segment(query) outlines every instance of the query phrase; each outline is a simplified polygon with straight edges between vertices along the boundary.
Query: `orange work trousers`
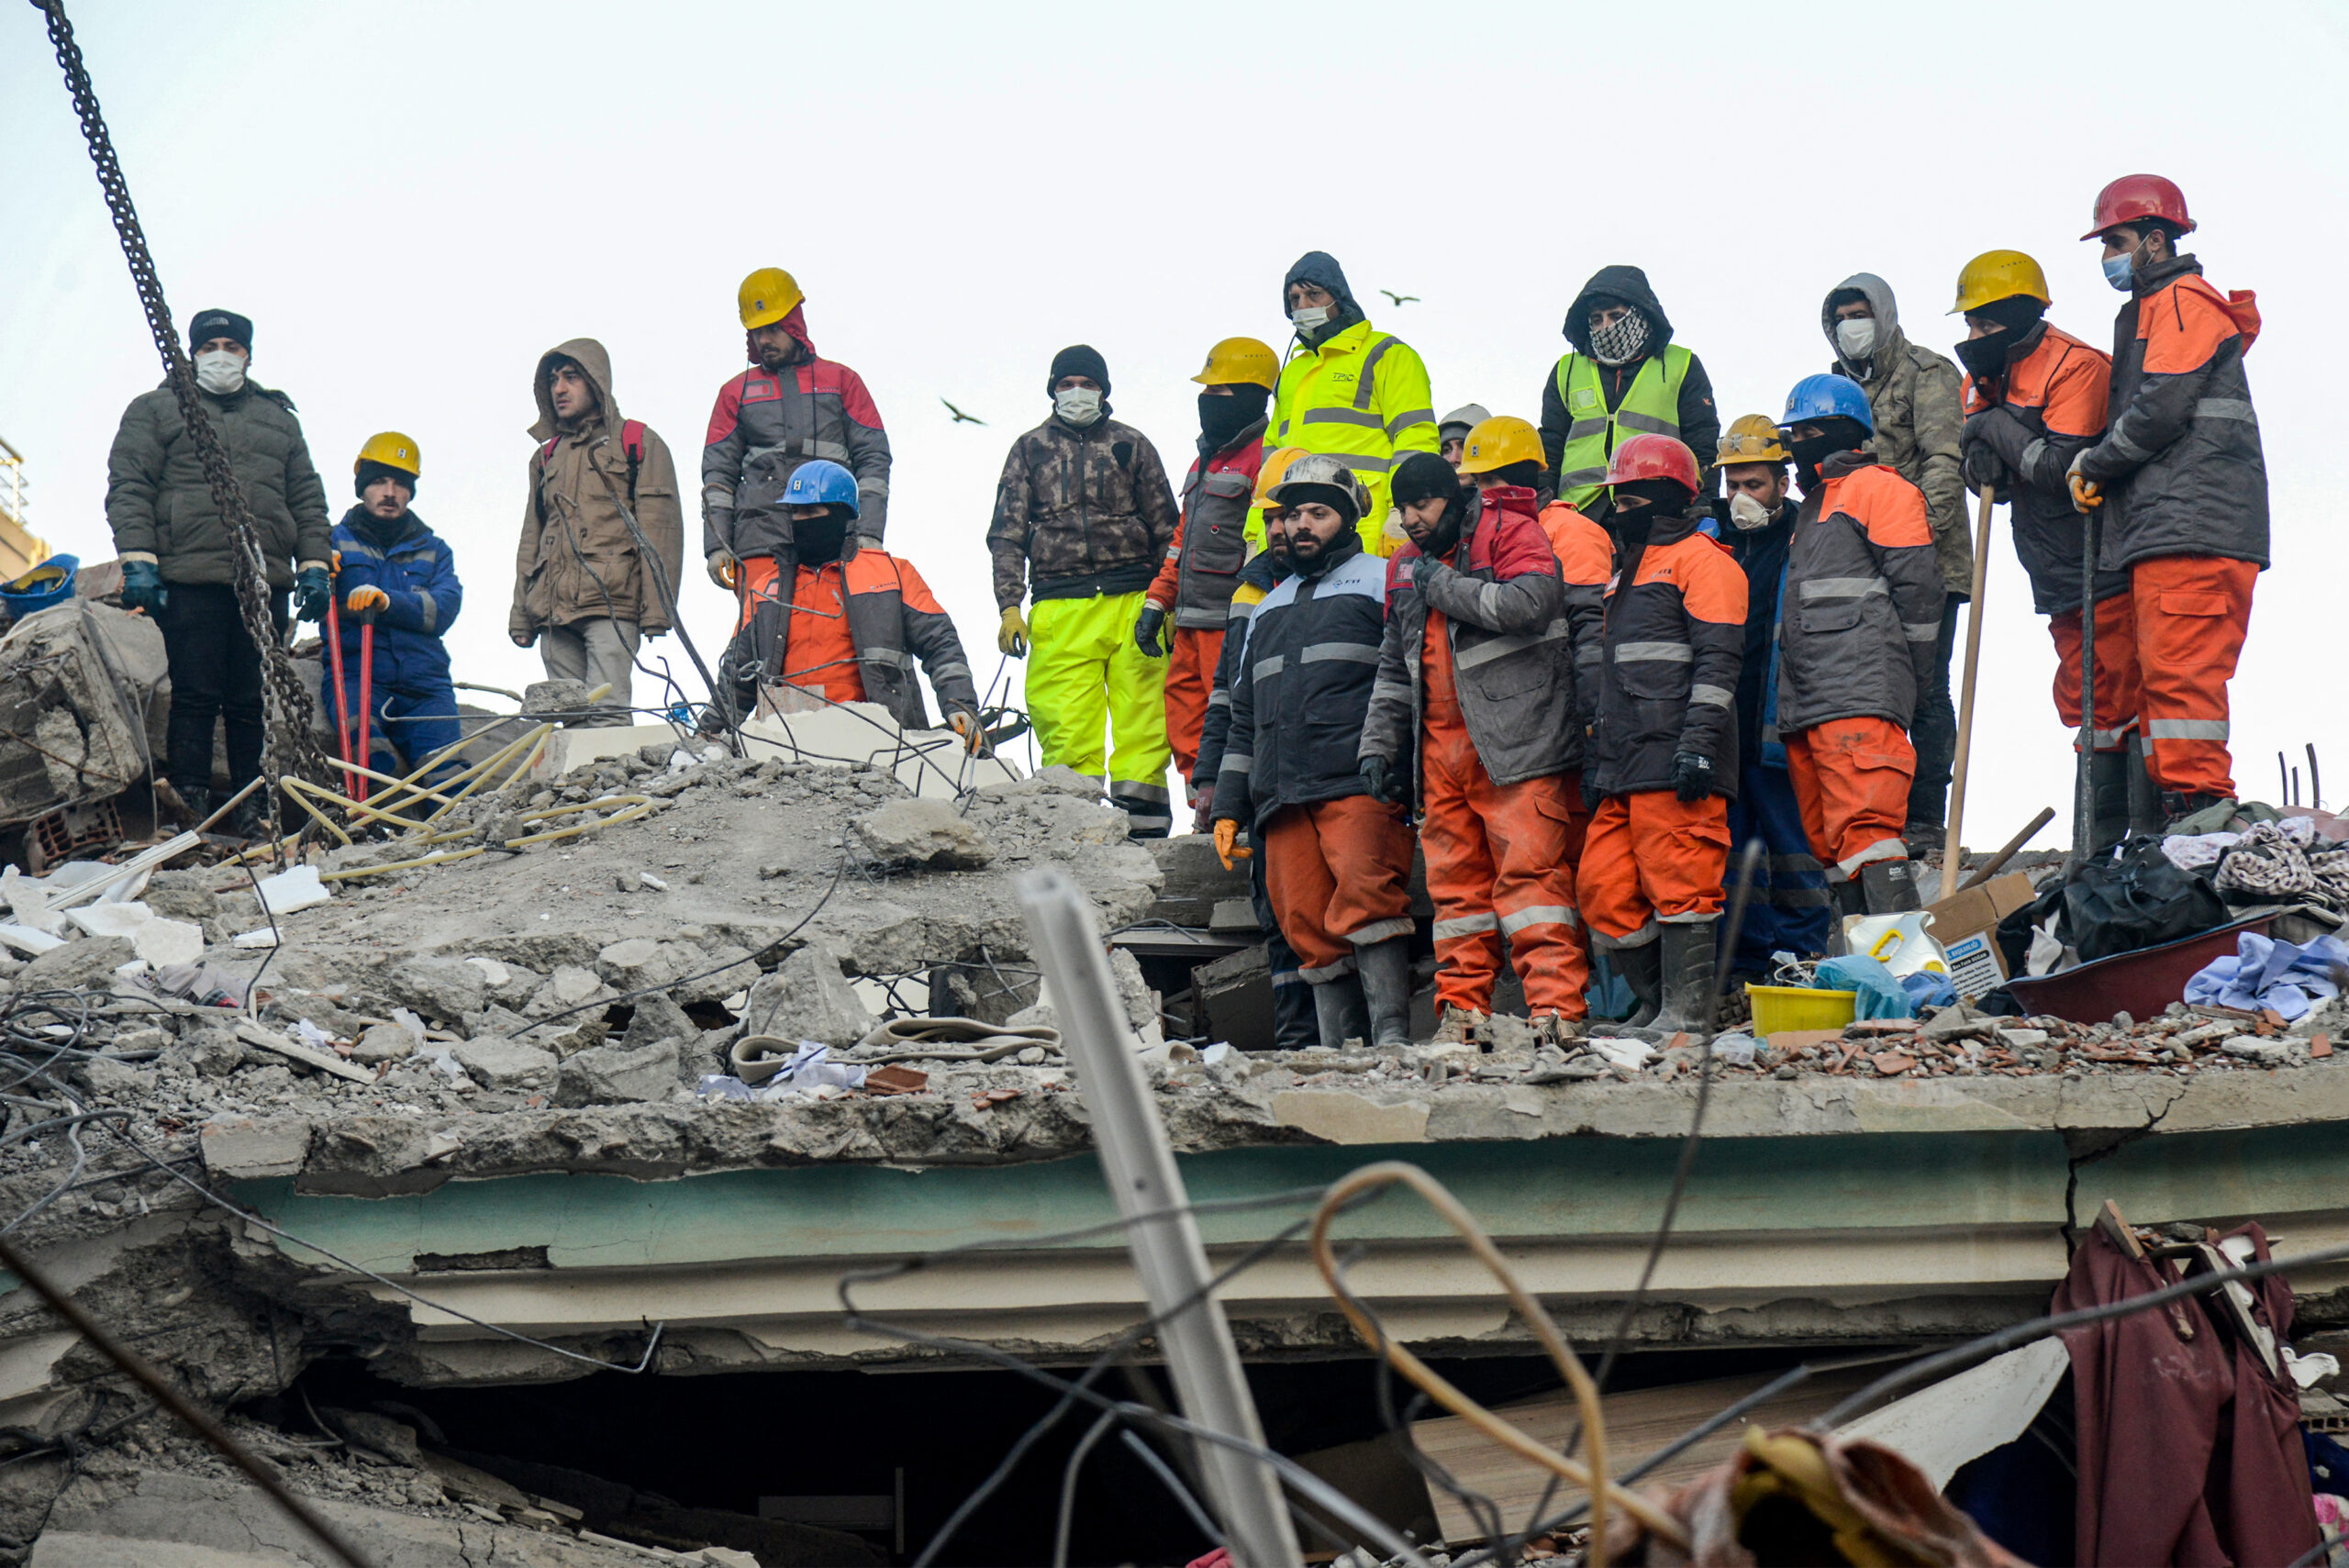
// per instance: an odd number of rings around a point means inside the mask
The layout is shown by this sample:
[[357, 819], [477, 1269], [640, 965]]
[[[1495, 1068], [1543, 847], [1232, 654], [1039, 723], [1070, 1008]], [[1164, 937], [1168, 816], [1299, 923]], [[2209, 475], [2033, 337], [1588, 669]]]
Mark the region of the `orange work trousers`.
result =
[[[2140, 677], [2134, 631], [2133, 597], [2125, 592], [2097, 602], [2094, 657], [2095, 751], [2120, 751], [2137, 728], [2140, 699]], [[2054, 703], [2061, 721], [2075, 732], [2074, 750], [2080, 723], [2080, 658], [2082, 644], [2082, 617], [2076, 609], [2050, 617], [2049, 628], [2060, 662], [2053, 684]]]
[[1831, 883], [1849, 880], [1870, 862], [1908, 858], [1902, 837], [1916, 752], [1902, 728], [1878, 717], [1834, 719], [1784, 737], [1792, 784], [1812, 854], [1820, 862]]
[[2141, 561], [2132, 570], [2135, 639], [2141, 684], [2139, 710], [2152, 779], [2165, 792], [2232, 797], [2235, 793], [2228, 745], [2230, 706], [2227, 689], [2244, 640], [2258, 568], [2254, 562], [2225, 559], [2179, 556]]
[[1434, 917], [1438, 1003], [1489, 1013], [1505, 940], [1531, 1014], [1577, 1019], [1586, 1017], [1588, 960], [1575, 901], [1575, 874], [1587, 818], [1580, 807], [1578, 774], [1549, 774], [1502, 786], [1486, 773], [1458, 708], [1430, 705], [1422, 747], [1420, 841]]
[[1594, 945], [1602, 948], [1637, 947], [1653, 939], [1658, 922], [1691, 922], [1718, 917], [1724, 903], [1723, 880], [1731, 840], [1727, 801], [1719, 795], [1684, 803], [1672, 791], [1653, 791], [1604, 797], [1590, 822], [1576, 880], [1577, 899]]
[[[1203, 727], [1225, 633], [1222, 629], [1177, 628], [1164, 681], [1166, 729], [1177, 773], [1187, 784], [1197, 760]], [[1191, 795], [1188, 803], [1197, 806], [1196, 795]]]
[[1267, 892], [1281, 933], [1298, 956], [1300, 975], [1310, 984], [1327, 983], [1354, 971], [1354, 949], [1410, 932], [1408, 884], [1412, 856], [1412, 833], [1400, 809], [1361, 794], [1324, 802], [1280, 807], [1263, 828], [1259, 851], [1265, 858]]

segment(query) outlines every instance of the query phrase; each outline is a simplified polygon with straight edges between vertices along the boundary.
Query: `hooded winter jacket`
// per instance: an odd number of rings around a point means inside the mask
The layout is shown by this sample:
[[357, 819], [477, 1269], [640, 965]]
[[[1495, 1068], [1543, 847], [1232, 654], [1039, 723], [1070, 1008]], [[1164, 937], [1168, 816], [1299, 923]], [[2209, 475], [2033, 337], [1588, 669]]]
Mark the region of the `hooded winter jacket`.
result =
[[1481, 766], [1495, 784], [1505, 785], [1580, 766], [1583, 754], [1581, 707], [1575, 682], [1575, 644], [1598, 637], [1596, 606], [1569, 606], [1558, 557], [1536, 516], [1532, 490], [1504, 486], [1487, 491], [1449, 557], [1426, 558], [1416, 544], [1403, 544], [1386, 564], [1386, 616], [1380, 659], [1358, 754], [1397, 762], [1408, 754], [1418, 798], [1424, 798], [1419, 775], [1427, 685], [1424, 662], [1431, 611], [1439, 617], [1458, 706]]
[[[1700, 360], [1684, 348], [1674, 351], [1673, 328], [1641, 268], [1610, 264], [1596, 272], [1571, 303], [1562, 329], [1574, 351], [1559, 360], [1542, 388], [1540, 434], [1550, 473], [1557, 476], [1557, 495], [1598, 522], [1609, 509], [1603, 484], [1606, 459], [1620, 440], [1642, 432], [1671, 435], [1689, 447], [1699, 463], [1699, 495], [1710, 495], [1720, 426], [1709, 378]], [[1647, 317], [1651, 334], [1643, 357], [1613, 368], [1589, 359], [1589, 318], [1593, 298], [1604, 296], [1632, 306]], [[1673, 412], [1623, 407], [1644, 376], [1648, 386], [1635, 401], [1666, 403]]]
[[1872, 455], [1853, 451], [1830, 456], [1801, 504], [1792, 538], [1779, 624], [1778, 730], [1788, 735], [1837, 718], [1873, 716], [1907, 728], [1937, 645], [1944, 601], [1922, 494]]
[[2100, 565], [2124, 569], [2143, 560], [2176, 555], [2232, 559], [2269, 565], [2269, 508], [2263, 448], [2243, 361], [2260, 327], [2255, 302], [2247, 291], [2224, 296], [2201, 278], [2199, 262], [2188, 254], [2146, 271], [2116, 319], [2108, 431], [2079, 461], [2080, 473], [2113, 493], [2103, 506]]
[[1312, 577], [1295, 573], [1280, 583], [1258, 606], [1250, 623], [1231, 696], [1231, 718], [1214, 792], [1214, 816], [1260, 827], [1283, 806], [1323, 802], [1367, 793], [1357, 760], [1383, 641], [1385, 560], [1363, 551], [1358, 534], [1341, 534], [1330, 550], [1326, 569]]
[[1178, 528], [1147, 595], [1153, 604], [1171, 610], [1177, 628], [1224, 629], [1230, 604], [1248, 556], [1252, 494], [1264, 452], [1262, 439], [1266, 421], [1256, 420], [1217, 450], [1201, 450], [1187, 473], [1182, 490]]
[[792, 473], [805, 462], [823, 458], [848, 467], [858, 481], [859, 510], [853, 531], [876, 544], [884, 539], [892, 455], [880, 416], [862, 379], [852, 368], [817, 356], [799, 306], [782, 322], [797, 345], [791, 361], [775, 372], [755, 365], [721, 386], [707, 428], [701, 465], [705, 556], [721, 550], [740, 557], [790, 554], [793, 530], [781, 501]]
[[[166, 583], [231, 584], [235, 576], [228, 528], [216, 510], [208, 484], [168, 383], [134, 399], [126, 410], [110, 450], [106, 510], [118, 556], [152, 556]], [[296, 562], [324, 563], [328, 556], [329, 516], [322, 482], [315, 470], [290, 398], [248, 381], [239, 392], [223, 395], [199, 391], [211, 426], [227, 450], [260, 538], [265, 575], [273, 588], [292, 585]]]
[[[382, 589], [391, 601], [374, 621], [373, 684], [378, 689], [440, 689], [448, 686], [451, 664], [443, 639], [462, 609], [462, 587], [454, 570], [452, 550], [411, 511], [386, 524], [354, 506], [332, 530], [332, 548], [340, 556], [333, 586], [336, 600], [343, 604], [356, 589], [371, 586]], [[364, 641], [362, 623], [346, 614], [339, 621], [345, 668], [356, 671]]]
[[1599, 695], [1586, 778], [1603, 795], [1627, 795], [1675, 788], [1675, 756], [1689, 751], [1710, 759], [1715, 793], [1734, 799], [1740, 770], [1734, 704], [1742, 660], [1747, 606], [1746, 579], [1727, 549], [1698, 529], [1710, 514], [1702, 508], [1655, 520], [1645, 546], [1627, 552], [1607, 595]]
[[[600, 341], [582, 338], [562, 343], [540, 357], [532, 384], [540, 417], [529, 431], [539, 444], [528, 462], [529, 493], [520, 533], [509, 629], [516, 637], [606, 617], [636, 623], [647, 636], [666, 632], [673, 625], [669, 601], [679, 588], [683, 542], [682, 514], [674, 459], [658, 433], [641, 426], [641, 461], [632, 459], [624, 449], [625, 422], [612, 395], [608, 355]], [[597, 408], [576, 422], [557, 420], [549, 390], [554, 361], [575, 361], [596, 392]], [[621, 513], [625, 503], [657, 557], [666, 584], [655, 582]]]
[[[2072, 503], [2067, 476], [2073, 459], [2099, 440], [2106, 428], [2110, 361], [2104, 353], [2043, 321], [2033, 326], [2009, 350], [2003, 382], [1992, 389], [1970, 381], [1965, 389], [1968, 432], [1996, 451], [2009, 477], [1998, 499], [2009, 502], [2015, 549], [2032, 584], [2034, 611], [2045, 616], [2080, 609], [2086, 521]], [[2126, 590], [2126, 573], [2099, 568], [2095, 596], [2100, 601]]]
[[1244, 649], [1247, 630], [1258, 604], [1290, 573], [1285, 559], [1277, 560], [1268, 550], [1252, 557], [1242, 569], [1229, 606], [1226, 630], [1208, 696], [1197, 756], [1189, 784], [1195, 795], [1200, 788], [1211, 788], [1219, 773], [1230, 731], [1231, 695]]
[[[1851, 275], [1831, 290], [1821, 306], [1822, 328], [1836, 356], [1831, 371], [1862, 384], [1867, 392], [1876, 430], [1865, 450], [1924, 494], [1939, 573], [1945, 593], [1970, 598], [1973, 575], [1973, 549], [1964, 505], [1960, 439], [1963, 424], [1960, 373], [1950, 359], [1910, 343], [1899, 328], [1895, 295], [1881, 277], [1864, 272]], [[1856, 290], [1869, 302], [1878, 339], [1865, 361], [1847, 359], [1837, 343], [1833, 295]]]
[[1398, 339], [1371, 328], [1334, 258], [1317, 250], [1298, 260], [1283, 281], [1283, 314], [1287, 315], [1286, 289], [1300, 281], [1326, 289], [1339, 300], [1333, 317], [1300, 343], [1279, 374], [1264, 439], [1266, 452], [1286, 446], [1344, 458], [1372, 498], [1358, 525], [1366, 547], [1382, 555], [1389, 548], [1382, 535], [1390, 508], [1390, 471], [1408, 451], [1440, 451], [1428, 371], [1417, 352]]
[[995, 512], [987, 533], [998, 610], [1013, 608], [1030, 595], [1037, 601], [1141, 593], [1151, 585], [1177, 529], [1178, 512], [1160, 455], [1141, 431], [1108, 417], [1106, 403], [1104, 416], [1086, 428], [1073, 427], [1055, 415], [1015, 440], [999, 479]]

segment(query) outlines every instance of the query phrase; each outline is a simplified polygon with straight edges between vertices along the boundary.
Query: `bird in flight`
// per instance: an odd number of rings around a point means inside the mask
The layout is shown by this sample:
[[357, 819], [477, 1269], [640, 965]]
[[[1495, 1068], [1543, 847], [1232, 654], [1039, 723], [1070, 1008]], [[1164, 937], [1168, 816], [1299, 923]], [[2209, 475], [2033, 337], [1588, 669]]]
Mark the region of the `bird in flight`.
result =
[[966, 422], [985, 426], [987, 422], [966, 413], [950, 401], [941, 396], [940, 401], [950, 412], [952, 417], [951, 423], [960, 423]]
[[1398, 308], [1402, 304], [1419, 302], [1419, 296], [1402, 295], [1381, 288], [1378, 292], [1382, 293]]

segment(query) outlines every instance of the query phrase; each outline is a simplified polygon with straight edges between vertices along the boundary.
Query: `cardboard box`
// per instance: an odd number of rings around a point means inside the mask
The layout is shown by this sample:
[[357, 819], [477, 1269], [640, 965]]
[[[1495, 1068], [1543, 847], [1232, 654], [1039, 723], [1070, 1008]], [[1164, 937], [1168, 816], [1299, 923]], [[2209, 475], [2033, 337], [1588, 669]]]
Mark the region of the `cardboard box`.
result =
[[1929, 932], [1947, 951], [1953, 984], [1960, 996], [1971, 1003], [2009, 979], [1996, 940], [1996, 926], [2008, 915], [2032, 902], [2038, 895], [2028, 874], [2009, 873], [1927, 906]]

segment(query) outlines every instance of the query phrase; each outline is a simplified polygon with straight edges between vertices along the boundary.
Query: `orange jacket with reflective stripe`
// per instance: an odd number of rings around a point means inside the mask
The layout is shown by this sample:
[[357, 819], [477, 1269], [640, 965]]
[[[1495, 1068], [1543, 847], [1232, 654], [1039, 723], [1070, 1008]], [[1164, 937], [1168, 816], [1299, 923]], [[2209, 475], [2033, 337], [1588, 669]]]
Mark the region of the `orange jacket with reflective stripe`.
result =
[[1647, 544], [1631, 556], [1607, 590], [1598, 712], [1586, 773], [1600, 794], [1612, 795], [1672, 789], [1675, 754], [1691, 751], [1711, 760], [1716, 793], [1734, 798], [1740, 770], [1734, 704], [1743, 656], [1747, 596], [1746, 575], [1727, 548], [1698, 529], [1709, 511], [1693, 510], [1684, 516], [1657, 518]]
[[[2105, 434], [2110, 361], [2102, 351], [2043, 322], [2024, 336], [2030, 346], [2021, 359], [2009, 359], [2002, 388], [1987, 395], [1979, 382], [1968, 381], [1965, 393], [1969, 431], [1995, 450], [2010, 476], [2007, 493], [1996, 497], [2009, 503], [2014, 546], [2031, 581], [2035, 612], [2045, 616], [2080, 608], [2085, 521], [2073, 504], [2066, 476], [2073, 459]], [[2128, 579], [2118, 572], [2099, 571], [2097, 594], [2099, 600], [2125, 590]]]
[[1853, 450], [1833, 455], [1821, 467], [1821, 483], [1802, 500], [1790, 543], [1787, 581], [1780, 613], [1779, 732], [1785, 737], [1832, 719], [1873, 715], [1909, 728], [1928, 665], [1936, 654], [1944, 593], [1921, 491], [1871, 457]]

